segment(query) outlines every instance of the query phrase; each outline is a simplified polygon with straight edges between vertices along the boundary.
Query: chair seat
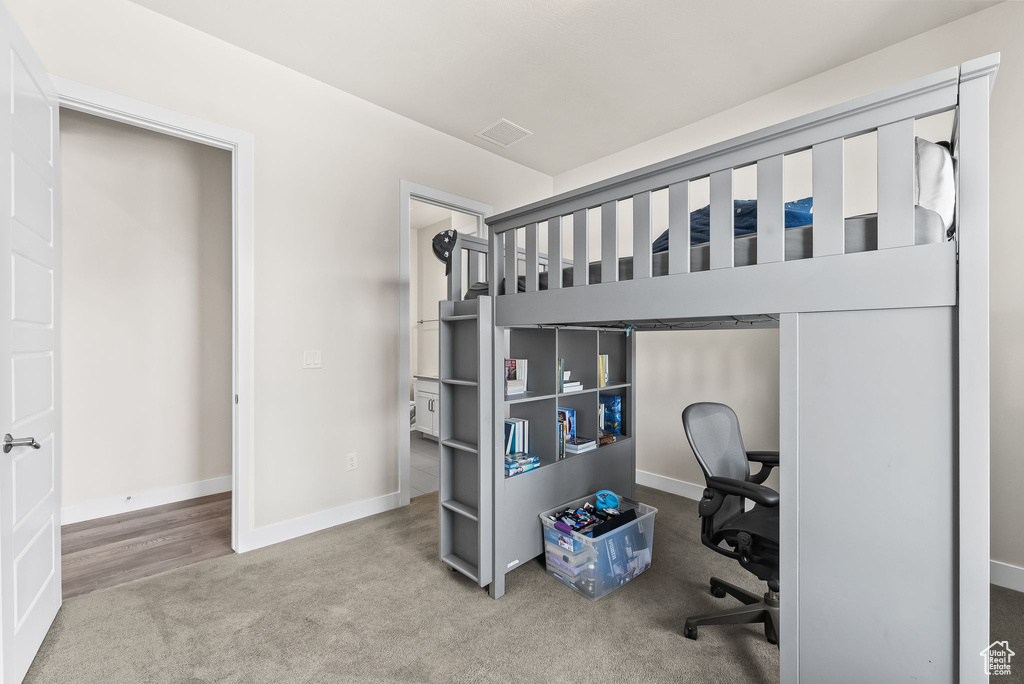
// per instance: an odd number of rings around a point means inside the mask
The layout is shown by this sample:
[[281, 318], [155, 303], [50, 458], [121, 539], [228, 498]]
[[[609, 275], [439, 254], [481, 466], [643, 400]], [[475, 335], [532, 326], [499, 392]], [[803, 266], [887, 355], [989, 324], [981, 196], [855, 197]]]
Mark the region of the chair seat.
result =
[[763, 540], [779, 545], [779, 507], [763, 507], [756, 504], [753, 509], [740, 514], [726, 521], [715, 531], [721, 535], [728, 536], [740, 532], [747, 532]]

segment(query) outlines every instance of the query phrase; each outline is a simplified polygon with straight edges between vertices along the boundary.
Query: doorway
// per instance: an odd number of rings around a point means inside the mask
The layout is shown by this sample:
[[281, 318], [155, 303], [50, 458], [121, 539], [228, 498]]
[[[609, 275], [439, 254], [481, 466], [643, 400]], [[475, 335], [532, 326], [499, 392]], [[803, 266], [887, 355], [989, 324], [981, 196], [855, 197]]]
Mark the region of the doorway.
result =
[[488, 205], [407, 181], [400, 181], [400, 325], [398, 404], [399, 441], [399, 481], [401, 504], [408, 505], [410, 498], [437, 491], [439, 470], [437, 442], [440, 406], [437, 374], [438, 352], [438, 302], [447, 299], [447, 280], [444, 263], [433, 255], [432, 238], [443, 231], [453, 230], [461, 234], [486, 238], [484, 218], [493, 212]]
[[[232, 164], [231, 152], [65, 108], [59, 118], [62, 190], [61, 387], [63, 444], [61, 514], [63, 596], [67, 598], [231, 552], [232, 386]], [[117, 439], [95, 439], [93, 435], [117, 435]]]

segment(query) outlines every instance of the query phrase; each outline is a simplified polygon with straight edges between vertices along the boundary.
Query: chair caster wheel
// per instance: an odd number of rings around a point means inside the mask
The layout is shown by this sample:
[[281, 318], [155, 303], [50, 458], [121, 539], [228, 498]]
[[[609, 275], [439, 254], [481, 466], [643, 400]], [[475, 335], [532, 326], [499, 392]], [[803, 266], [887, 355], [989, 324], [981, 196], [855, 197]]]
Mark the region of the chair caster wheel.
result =
[[777, 634], [775, 634], [774, 630], [766, 627], [765, 632], [766, 639], [770, 644], [774, 645], [778, 645], [778, 639]]
[[727, 597], [727, 592], [722, 588], [714, 585], [711, 589], [711, 593], [714, 597], [719, 599]]
[[697, 640], [698, 637], [696, 628], [686, 627], [684, 630], [684, 634], [685, 638], [692, 640]]

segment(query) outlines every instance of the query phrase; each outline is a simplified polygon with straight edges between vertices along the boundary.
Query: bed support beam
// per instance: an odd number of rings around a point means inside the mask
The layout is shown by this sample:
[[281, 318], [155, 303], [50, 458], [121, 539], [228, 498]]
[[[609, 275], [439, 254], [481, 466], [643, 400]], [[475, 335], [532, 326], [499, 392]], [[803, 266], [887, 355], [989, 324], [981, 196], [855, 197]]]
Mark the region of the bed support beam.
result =
[[[454, 241], [450, 249], [449, 255], [450, 271], [447, 282], [448, 286], [448, 301], [462, 301], [462, 287], [463, 279], [462, 275], [463, 259], [463, 251], [459, 245], [460, 237], [457, 232]], [[472, 259], [472, 252], [468, 257]]]
[[618, 201], [611, 201], [601, 205], [601, 283], [616, 282], [618, 279]]
[[760, 264], [785, 261], [785, 251], [784, 155], [776, 155], [757, 162], [757, 255], [756, 262]]
[[812, 148], [812, 188], [814, 212], [814, 219], [812, 229], [812, 256], [817, 257], [844, 254], [845, 249], [844, 196], [843, 170], [844, 138], [837, 138], [823, 143], [815, 144]]
[[548, 219], [548, 265], [547, 269], [548, 279], [547, 289], [558, 289], [562, 287], [563, 270], [561, 266], [562, 256], [562, 216], [556, 216]]
[[573, 212], [573, 287], [585, 286], [589, 284], [589, 240], [588, 209], [580, 209]]
[[733, 168], [712, 172], [710, 179], [710, 270], [734, 267], [734, 212], [733, 189]]
[[538, 237], [538, 227], [536, 223], [531, 223], [524, 228], [526, 240], [526, 276], [525, 291], [530, 292], [535, 292], [539, 290], [539, 260]]
[[915, 245], [915, 225], [914, 206], [915, 122], [912, 118], [880, 126], [877, 132], [877, 210], [878, 249]]
[[687, 273], [690, 271], [690, 240], [689, 181], [685, 181], [669, 185], [669, 274]]
[[653, 277], [653, 262], [651, 228], [651, 193], [647, 191], [633, 195], [633, 279]]
[[959, 260], [958, 325], [958, 471], [958, 559], [959, 681], [963, 684], [980, 684], [988, 679], [977, 663], [979, 651], [989, 643], [990, 597], [990, 392], [989, 281], [989, 125], [989, 96], [999, 62], [998, 53], [962, 64], [957, 132], [957, 145], [959, 152], [959, 178], [957, 238]]

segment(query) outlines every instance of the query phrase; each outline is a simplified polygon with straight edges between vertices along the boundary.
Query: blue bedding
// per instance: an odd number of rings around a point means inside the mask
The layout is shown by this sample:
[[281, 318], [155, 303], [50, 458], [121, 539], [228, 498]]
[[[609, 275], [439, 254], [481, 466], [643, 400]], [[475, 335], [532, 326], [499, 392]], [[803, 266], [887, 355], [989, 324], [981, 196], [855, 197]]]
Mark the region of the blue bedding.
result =
[[[757, 233], [757, 200], [735, 200], [734, 235], [738, 237]], [[785, 203], [785, 228], [789, 229], [812, 224], [812, 197]], [[691, 246], [710, 242], [710, 205], [693, 211], [690, 215], [691, 234]], [[653, 242], [653, 254], [668, 251], [668, 231], [666, 230]]]

